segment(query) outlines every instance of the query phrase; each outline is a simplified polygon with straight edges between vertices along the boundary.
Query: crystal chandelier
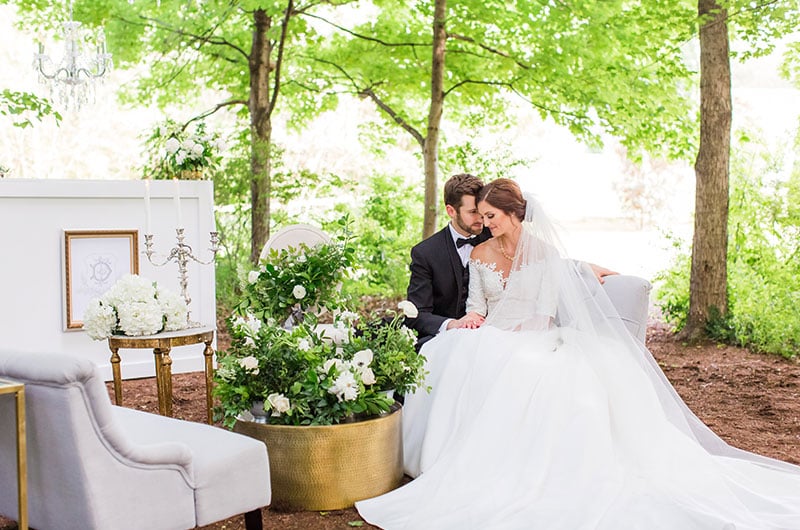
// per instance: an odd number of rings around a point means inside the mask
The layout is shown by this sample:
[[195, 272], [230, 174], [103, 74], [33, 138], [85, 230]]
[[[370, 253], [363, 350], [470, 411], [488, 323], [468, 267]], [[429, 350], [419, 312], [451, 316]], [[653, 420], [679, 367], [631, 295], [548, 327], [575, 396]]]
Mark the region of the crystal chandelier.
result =
[[[81, 29], [81, 23], [74, 20], [72, 13], [72, 1], [69, 5], [70, 20], [62, 23], [62, 30], [64, 41], [64, 55], [57, 65], [45, 52], [43, 42], [38, 42], [38, 53], [34, 54], [34, 68], [38, 74], [39, 82], [48, 86], [51, 99], [56, 99], [61, 106], [68, 110], [78, 110], [89, 101], [94, 102], [95, 94], [95, 86], [112, 67], [111, 54], [107, 53], [105, 39], [102, 28], [94, 39], [88, 31]], [[95, 47], [94, 53], [86, 51], [93, 43]]]

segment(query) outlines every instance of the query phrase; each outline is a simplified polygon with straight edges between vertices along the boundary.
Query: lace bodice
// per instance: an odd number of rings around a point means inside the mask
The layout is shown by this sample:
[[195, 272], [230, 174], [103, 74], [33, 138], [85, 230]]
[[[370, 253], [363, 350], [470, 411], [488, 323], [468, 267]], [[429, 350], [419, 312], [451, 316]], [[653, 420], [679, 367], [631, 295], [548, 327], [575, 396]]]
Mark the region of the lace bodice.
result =
[[557, 279], [553, 273], [549, 273], [544, 262], [530, 264], [504, 278], [504, 272], [499, 270], [496, 263], [485, 263], [479, 260], [469, 259], [470, 272], [469, 291], [467, 303], [467, 312], [476, 312], [487, 317], [490, 324], [502, 328], [517, 328], [524, 315], [525, 329], [541, 329], [549, 327], [556, 314], [558, 285]]

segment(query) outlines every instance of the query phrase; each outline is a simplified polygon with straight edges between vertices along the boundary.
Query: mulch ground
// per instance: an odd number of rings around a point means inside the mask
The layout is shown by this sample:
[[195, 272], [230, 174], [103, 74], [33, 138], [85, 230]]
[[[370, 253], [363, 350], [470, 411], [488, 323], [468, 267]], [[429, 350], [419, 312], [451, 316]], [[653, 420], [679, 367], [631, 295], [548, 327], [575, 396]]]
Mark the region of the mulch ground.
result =
[[[647, 345], [680, 395], [697, 415], [728, 443], [743, 449], [800, 465], [800, 362], [785, 359], [777, 356], [752, 353], [746, 349], [710, 343], [689, 346], [678, 341], [662, 323], [652, 323], [648, 331]], [[374, 527], [365, 523], [354, 509], [325, 512], [282, 513], [264, 509], [263, 514], [264, 528], [270, 530], [329, 530]], [[203, 372], [173, 375], [174, 417], [203, 423], [206, 418]], [[151, 412], [157, 412], [156, 388], [154, 378], [123, 381], [123, 405]], [[224, 530], [244, 529], [243, 517], [239, 516], [204, 527], [209, 530]], [[10, 530], [17, 527], [14, 523], [0, 517], [0, 530]], [[224, 339], [220, 339], [220, 348], [225, 348]]]

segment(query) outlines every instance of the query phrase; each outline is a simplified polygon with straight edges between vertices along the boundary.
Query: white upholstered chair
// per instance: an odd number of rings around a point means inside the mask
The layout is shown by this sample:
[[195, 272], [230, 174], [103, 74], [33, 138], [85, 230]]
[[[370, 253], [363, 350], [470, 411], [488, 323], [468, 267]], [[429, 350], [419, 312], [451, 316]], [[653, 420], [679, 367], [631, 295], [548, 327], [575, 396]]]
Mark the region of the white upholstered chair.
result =
[[318, 228], [307, 224], [293, 224], [285, 227], [273, 234], [265, 244], [260, 254], [260, 259], [265, 258], [271, 249], [280, 250], [292, 247], [297, 247], [302, 244], [312, 247], [318, 244], [325, 244], [331, 241], [330, 236]]
[[612, 275], [604, 278], [603, 288], [618, 313], [620, 318], [632, 335], [641, 342], [645, 342], [649, 305], [649, 295], [652, 288], [650, 282], [643, 278], [631, 275]]
[[[0, 376], [25, 383], [26, 407], [29, 523], [36, 530], [143, 529], [185, 529], [204, 525], [244, 513], [247, 528], [261, 528], [261, 507], [268, 505], [271, 499], [269, 464], [265, 445], [260, 441], [209, 425], [179, 420], [112, 405], [104, 382], [98, 370], [90, 361], [66, 355], [0, 352]], [[0, 399], [0, 514], [17, 520], [16, 456], [14, 399]]]

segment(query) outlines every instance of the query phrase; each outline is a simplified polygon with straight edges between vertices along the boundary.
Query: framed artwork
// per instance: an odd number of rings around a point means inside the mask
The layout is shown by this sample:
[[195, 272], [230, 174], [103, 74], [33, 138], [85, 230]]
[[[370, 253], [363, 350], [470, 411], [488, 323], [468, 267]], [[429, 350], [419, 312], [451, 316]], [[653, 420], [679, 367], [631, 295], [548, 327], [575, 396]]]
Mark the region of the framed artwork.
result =
[[90, 299], [99, 297], [112, 287], [119, 278], [126, 274], [139, 274], [138, 251], [138, 230], [64, 230], [62, 242], [63, 247], [64, 311], [64, 330], [77, 330], [83, 327], [82, 316]]

